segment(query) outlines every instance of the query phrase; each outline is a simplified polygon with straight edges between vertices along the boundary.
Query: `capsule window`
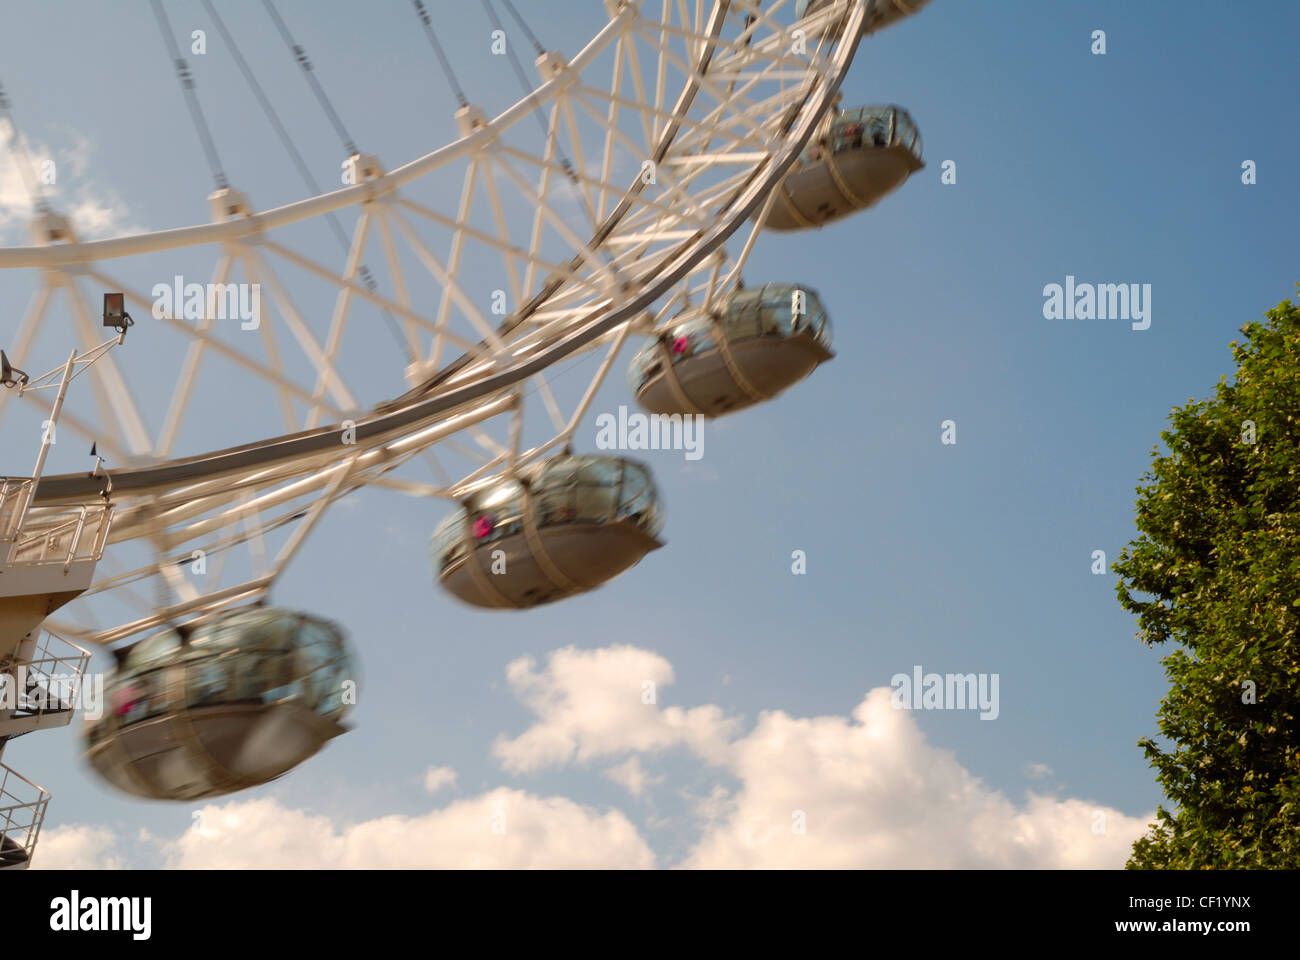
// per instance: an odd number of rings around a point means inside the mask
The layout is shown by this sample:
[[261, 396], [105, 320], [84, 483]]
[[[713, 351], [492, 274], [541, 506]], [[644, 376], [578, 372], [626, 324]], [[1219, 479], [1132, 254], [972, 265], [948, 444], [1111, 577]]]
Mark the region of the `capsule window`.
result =
[[640, 515], [639, 524], [640, 528], [651, 536], [657, 537], [662, 529], [663, 517], [661, 509], [657, 502], [652, 502], [650, 507]]
[[666, 338], [669, 354], [675, 363], [716, 348], [716, 344], [713, 337], [712, 321], [709, 316], [701, 314], [692, 317], [676, 325], [668, 334]]
[[647, 473], [637, 464], [625, 463], [623, 471], [623, 477], [620, 492], [620, 500], [619, 515], [638, 518], [647, 513], [654, 503], [654, 489]]
[[336, 634], [323, 624], [304, 623], [299, 637], [301, 654], [300, 669], [302, 675], [304, 704], [319, 714], [329, 716], [343, 709], [342, 686], [352, 668]]
[[764, 311], [762, 318], [762, 335], [767, 336], [787, 336], [792, 332], [793, 324], [789, 301], [779, 306], [770, 304]]
[[571, 481], [557, 483], [549, 482], [544, 485], [538, 485], [534, 491], [534, 501], [538, 525], [544, 526], [568, 523], [577, 519], [577, 509], [575, 503], [575, 487]]
[[734, 294], [723, 318], [729, 341], [736, 341], [755, 338], [762, 334], [762, 306], [758, 299], [745, 290]]
[[657, 536], [662, 526], [662, 519], [652, 478], [645, 468], [633, 462], [625, 461], [623, 465], [623, 473], [620, 494], [620, 515], [630, 518], [644, 531], [653, 536]]
[[146, 669], [149, 665], [169, 662], [174, 656], [181, 643], [180, 635], [170, 629], [152, 635], [140, 641], [130, 649], [127, 660], [128, 669], [137, 670]]
[[464, 528], [466, 512], [461, 506], [439, 524], [433, 536], [432, 551], [440, 572], [465, 554], [464, 541]]
[[585, 485], [577, 487], [576, 506], [578, 520], [592, 522], [602, 522], [613, 517], [616, 509], [615, 491], [609, 488]]
[[231, 684], [230, 669], [233, 665], [233, 657], [212, 657], [192, 662], [187, 665], [187, 700], [193, 707], [223, 702], [229, 698]]
[[470, 506], [470, 528], [473, 541], [476, 545], [491, 543], [518, 532], [522, 529], [523, 489], [517, 482], [510, 481], [493, 487], [481, 494]]
[[832, 122], [829, 136], [830, 148], [835, 154], [866, 148], [886, 148], [896, 141], [896, 110], [892, 107], [868, 106], [843, 112]]
[[795, 288], [779, 286], [768, 286], [763, 289], [761, 322], [763, 334], [778, 334], [784, 336], [789, 335], [794, 325], [793, 306], [793, 295]]
[[333, 637], [329, 631], [320, 625], [308, 622], [302, 624], [298, 633], [298, 671], [304, 679], [303, 695], [308, 706], [315, 709], [327, 694], [333, 675], [333, 668], [337, 653]]
[[247, 655], [233, 658], [230, 667], [230, 699], [234, 702], [246, 703], [259, 701], [262, 688], [261, 678], [255, 668], [255, 664], [249, 662]]
[[810, 318], [809, 328], [815, 339], [824, 345], [828, 345], [830, 338], [829, 322], [826, 312], [818, 301], [816, 308], [810, 311]]
[[[109, 709], [104, 720], [89, 729], [89, 742], [97, 744], [123, 728], [189, 708], [234, 704], [270, 704], [289, 700], [332, 717], [343, 713], [342, 682], [351, 666], [341, 635], [331, 626], [300, 615], [266, 610], [219, 616], [195, 629], [184, 647], [175, 631], [151, 637], [147, 646], [137, 646], [108, 682]], [[171, 654], [163, 660], [163, 652], [170, 648]]]
[[114, 707], [120, 725], [132, 724], [167, 713], [170, 707], [166, 669], [154, 669], [124, 678], [124, 682], [118, 689]]
[[93, 724], [89, 731], [89, 740], [92, 745], [100, 743], [108, 737], [110, 732], [109, 723], [107, 718], [103, 718]]
[[252, 668], [254, 679], [255, 698], [265, 703], [271, 702], [272, 698], [267, 696], [269, 692], [277, 688], [281, 682], [281, 671], [277, 662], [278, 658], [267, 656], [253, 659]]
[[634, 393], [639, 393], [646, 384], [661, 372], [662, 367], [658, 350], [655, 341], [651, 341], [633, 357], [629, 372], [629, 382]]
[[617, 515], [621, 467], [620, 461], [601, 458], [588, 460], [579, 470], [575, 492], [575, 505], [578, 518], [585, 521], [602, 522], [613, 518]]
[[621, 483], [623, 462], [617, 459], [591, 458], [583, 463], [578, 474], [581, 481], [588, 483], [611, 487], [616, 487]]

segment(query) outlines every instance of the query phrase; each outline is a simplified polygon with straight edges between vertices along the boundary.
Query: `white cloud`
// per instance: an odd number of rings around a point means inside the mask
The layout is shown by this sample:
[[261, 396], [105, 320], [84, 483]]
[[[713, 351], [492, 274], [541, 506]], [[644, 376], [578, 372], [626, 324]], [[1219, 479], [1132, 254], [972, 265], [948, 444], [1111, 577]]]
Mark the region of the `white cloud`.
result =
[[74, 824], [42, 829], [32, 862], [32, 869], [71, 869], [78, 870], [101, 869], [121, 869], [125, 865], [115, 850], [116, 840], [113, 831], [105, 826], [79, 825]]
[[642, 765], [638, 756], [632, 756], [622, 763], [608, 769], [604, 772], [604, 776], [619, 785], [624, 787], [633, 797], [639, 797], [643, 795], [647, 786], [662, 783], [665, 779], [662, 775], [655, 777], [650, 776]]
[[514, 691], [537, 715], [537, 721], [516, 739], [499, 739], [494, 750], [508, 770], [524, 772], [622, 754], [633, 756], [605, 774], [638, 796], [648, 784], [635, 756], [683, 746], [740, 781], [733, 794], [720, 784], [693, 805], [703, 830], [685, 865], [716, 867], [1122, 867], [1134, 839], [1145, 832], [1151, 816], [1135, 817], [1082, 799], [1056, 799], [1032, 794], [1018, 804], [965, 770], [949, 752], [929, 745], [910, 713], [893, 709], [888, 686], [870, 691], [850, 716], [795, 718], [781, 711], [764, 712], [750, 733], [737, 737], [738, 723], [716, 706], [662, 708], [642, 702], [643, 683], [650, 680], [657, 690], [673, 682], [672, 665], [655, 653], [627, 646], [582, 651], [570, 647], [552, 653], [543, 671], [528, 657], [509, 664], [506, 674]]
[[[697, 757], [715, 774], [701, 797], [676, 789], [687, 800], [696, 838], [680, 866], [714, 868], [1120, 868], [1153, 816], [1134, 817], [1085, 799], [1029, 794], [1019, 802], [984, 783], [961, 765], [952, 753], [929, 744], [910, 712], [892, 708], [890, 687], [871, 689], [849, 716], [794, 717], [781, 710], [763, 712], [748, 733], [714, 704], [689, 709], [642, 702], [650, 682], [656, 695], [673, 681], [672, 664], [655, 653], [624, 645], [583, 651], [570, 647], [552, 652], [541, 670], [530, 657], [509, 663], [506, 679], [538, 717], [519, 737], [498, 739], [493, 751], [508, 769], [523, 772], [621, 757], [602, 774], [639, 797], [665, 778], [648, 775], [642, 758], [677, 747]], [[142, 836], [168, 866], [193, 868], [654, 867], [657, 860], [635, 825], [622, 812], [502, 787], [416, 816], [389, 815], [351, 825], [285, 806], [270, 798], [205, 806], [192, 828], [170, 843]], [[42, 866], [119, 866], [111, 833], [102, 827], [62, 827], [46, 832], [36, 855]], [[433, 793], [456, 781], [451, 768], [431, 766], [423, 781]]]
[[[584, 651], [570, 646], [550, 653], [545, 670], [538, 671], [531, 656], [515, 660], [507, 666], [507, 679], [514, 693], [538, 715], [539, 721], [515, 739], [499, 738], [492, 749], [508, 771], [520, 773], [569, 762], [585, 763], [608, 756], [637, 752], [653, 753], [684, 745], [708, 761], [717, 762], [724, 758], [728, 740], [738, 731], [738, 719], [726, 717], [720, 707], [711, 705], [685, 710], [680, 707], [659, 707], [660, 690], [673, 682], [672, 664], [658, 654], [629, 646], [616, 646]], [[645, 702], [652, 695], [656, 702]]]
[[449, 767], [430, 767], [424, 776], [424, 786], [427, 793], [434, 794], [444, 787], [452, 785], [457, 781], [456, 771]]
[[164, 848], [167, 866], [184, 868], [306, 868], [313, 869], [422, 868], [471, 868], [654, 867], [654, 855], [628, 819], [619, 811], [602, 812], [561, 797], [541, 797], [517, 790], [502, 788], [414, 817], [391, 815], [348, 826], [336, 824], [330, 818], [284, 807], [272, 798], [204, 807], [197, 825]]
[[101, 238], [131, 232], [126, 223], [127, 208], [111, 190], [94, 193], [82, 186], [76, 191], [76, 199], [66, 213], [77, 236], [83, 239]]
[[[320, 815], [286, 807], [273, 798], [210, 804], [196, 811], [194, 826], [170, 842], [142, 830], [138, 839], [142, 847], [153, 849], [166, 867], [185, 869], [390, 869], [443, 868], [652, 868], [656, 858], [633, 824], [618, 810], [601, 811], [562, 797], [543, 797], [508, 788], [501, 788], [415, 816], [389, 815], [350, 825]], [[123, 867], [117, 839], [108, 827], [68, 826], [42, 832], [34, 863], [43, 868], [86, 869]]]
[[1043, 779], [1054, 774], [1052, 768], [1046, 764], [1042, 763], [1026, 763], [1024, 774], [1031, 779]]
[[[1133, 841], [1144, 832], [1150, 817], [1135, 817], [1079, 799], [1060, 800], [1032, 795], [1020, 806], [974, 777], [948, 752], [928, 744], [910, 713], [893, 709], [887, 686], [870, 691], [849, 717], [794, 718], [779, 710], [763, 714], [752, 732], [734, 743], [728, 765], [742, 785], [724, 803], [712, 797], [713, 819], [687, 858], [686, 865], [710, 867], [1033, 868], [1122, 866]], [[794, 830], [801, 813], [805, 833]], [[1104, 824], [1104, 832], [1094, 832], [1094, 824]]]
[[53, 150], [48, 146], [25, 138], [27, 163], [6, 147], [11, 132], [7, 123], [0, 126], [0, 233], [7, 242], [28, 242], [28, 227], [35, 214], [32, 179], [35, 179], [41, 193], [55, 211], [67, 216], [75, 233], [83, 240], [134, 232], [140, 229], [129, 222], [127, 207], [115, 191], [85, 179], [94, 148], [89, 139], [73, 132], [73, 145]]

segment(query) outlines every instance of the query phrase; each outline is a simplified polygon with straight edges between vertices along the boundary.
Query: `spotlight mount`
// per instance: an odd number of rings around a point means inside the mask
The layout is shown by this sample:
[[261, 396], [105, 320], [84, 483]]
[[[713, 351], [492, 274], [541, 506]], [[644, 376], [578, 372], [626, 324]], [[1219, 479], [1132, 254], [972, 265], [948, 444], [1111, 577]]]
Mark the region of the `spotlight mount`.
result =
[[104, 293], [103, 311], [103, 327], [117, 329], [123, 335], [128, 327], [133, 326], [134, 322], [125, 308], [125, 295], [120, 292], [109, 293]]

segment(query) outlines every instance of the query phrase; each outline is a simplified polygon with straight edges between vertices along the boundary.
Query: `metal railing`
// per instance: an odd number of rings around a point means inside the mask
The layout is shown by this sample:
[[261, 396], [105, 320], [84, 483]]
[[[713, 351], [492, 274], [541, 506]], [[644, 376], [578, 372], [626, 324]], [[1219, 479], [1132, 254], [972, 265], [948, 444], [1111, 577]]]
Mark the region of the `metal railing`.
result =
[[[26, 863], [31, 861], [50, 798], [50, 793], [0, 762], [0, 841], [8, 840], [24, 853]], [[0, 847], [9, 846], [0, 842]]]
[[30, 499], [33, 486], [32, 479], [6, 479], [0, 482], [0, 541], [11, 541], [16, 538]]
[[[13, 495], [14, 507], [10, 514], [5, 513], [9, 508], [5, 499], [0, 499], [0, 544], [9, 541], [7, 564], [13, 566], [63, 565], [66, 570], [74, 562], [100, 560], [106, 543], [113, 507], [108, 503], [30, 508], [23, 514], [20, 503], [29, 495], [25, 490]], [[8, 489], [2, 489], [0, 498], [8, 496]], [[6, 481], [3, 487], [7, 487], [14, 481]]]
[[[19, 717], [41, 717], [48, 713], [67, 712], [69, 722], [72, 713], [78, 706], [81, 688], [90, 659], [90, 652], [47, 630], [30, 660], [23, 660], [7, 664], [0, 663], [0, 708], [10, 701], [9, 685], [13, 688], [12, 705]], [[5, 721], [0, 718], [0, 730]]]

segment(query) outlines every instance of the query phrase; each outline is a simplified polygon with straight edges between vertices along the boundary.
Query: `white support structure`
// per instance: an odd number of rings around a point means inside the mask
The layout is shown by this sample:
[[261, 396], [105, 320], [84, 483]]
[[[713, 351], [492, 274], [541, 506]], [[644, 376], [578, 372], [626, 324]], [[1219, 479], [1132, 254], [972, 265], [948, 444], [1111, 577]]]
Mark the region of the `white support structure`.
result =
[[[88, 345], [92, 324], [82, 280], [122, 293], [139, 315], [149, 348], [94, 371], [94, 407], [61, 411], [63, 390], [91, 354], [68, 361], [54, 417], [111, 459], [112, 479], [100, 472], [42, 477], [47, 447], [32, 478], [0, 479], [0, 674], [30, 666], [40, 687], [80, 654], [34, 640], [47, 615], [79, 596], [67, 620], [46, 622], [61, 635], [101, 647], [128, 643], [142, 632], [263, 598], [329, 506], [366, 484], [455, 501], [570, 444], [630, 335], [658, 333], [683, 307], [720, 300], [734, 291], [777, 188], [824, 124], [879, 0], [825, 0], [807, 20], [806, 47], [793, 41], [793, 0], [606, 0], [608, 24], [571, 57], [550, 51], [537, 59], [541, 84], [494, 118], [469, 105], [456, 113], [458, 139], [390, 171], [364, 152], [351, 158], [348, 186], [260, 212], [232, 187], [210, 195], [211, 222], [104, 240], [82, 240], [68, 219], [44, 208], [33, 223], [33, 245], [0, 249], [0, 267], [33, 270], [38, 281], [8, 353], [22, 363], [56, 321], [49, 306], [62, 290], [72, 302], [60, 333]], [[202, 265], [209, 288], [197, 313], [178, 301], [161, 310], [149, 292], [162, 259]], [[167, 405], [146, 422], [128, 386], [168, 370], [178, 374]], [[48, 794], [0, 766], [0, 775], [30, 794], [14, 827], [33, 846]], [[313, 243], [330, 216], [355, 215], [343, 261], [330, 262]], [[200, 405], [219, 417], [230, 399], [227, 427], [248, 431], [214, 451], [190, 414]], [[242, 274], [266, 315], [247, 319], [214, 309]], [[49, 710], [33, 721], [0, 711], [0, 752], [7, 737], [57, 720]], [[32, 389], [0, 391], [0, 421], [27, 415]], [[108, 592], [140, 613], [102, 626], [96, 598]], [[395, 475], [417, 459], [433, 467], [436, 483]], [[285, 433], [276, 432], [247, 407], [279, 413]], [[575, 368], [588, 379], [566, 394], [557, 380]], [[197, 581], [183, 571], [190, 558], [213, 566]], [[725, 244], [745, 236], [739, 259], [727, 257]], [[113, 550], [102, 578], [94, 573], [106, 545]]]
[[[35, 501], [71, 380], [124, 340], [124, 327], [117, 338], [78, 354], [74, 351], [64, 366], [17, 387], [22, 394], [56, 386], [57, 391], [31, 478], [0, 478], [0, 757], [9, 741], [30, 732], [68, 725], [80, 701], [83, 681], [90, 657], [88, 651], [40, 627], [47, 616], [89, 589], [109, 536], [114, 507], [107, 497], [96, 497], [86, 502], [42, 505]], [[23, 869], [30, 864], [50, 794], [8, 767], [0, 763], [0, 869]]]

